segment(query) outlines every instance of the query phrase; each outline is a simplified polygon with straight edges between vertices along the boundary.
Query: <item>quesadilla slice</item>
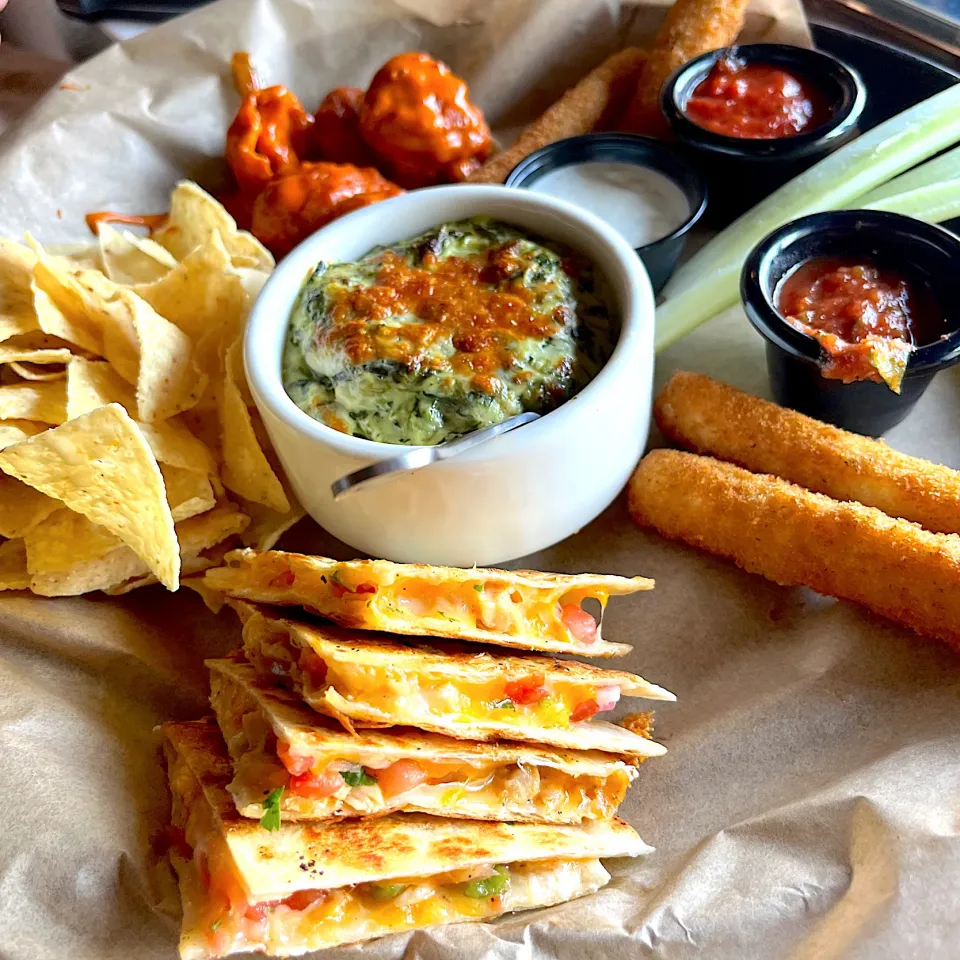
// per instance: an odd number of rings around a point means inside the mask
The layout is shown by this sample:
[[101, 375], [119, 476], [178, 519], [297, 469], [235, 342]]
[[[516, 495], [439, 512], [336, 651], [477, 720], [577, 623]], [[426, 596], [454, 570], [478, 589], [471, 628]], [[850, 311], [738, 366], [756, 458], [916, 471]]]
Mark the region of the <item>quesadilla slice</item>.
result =
[[628, 824], [618, 820], [592, 822], [583, 826], [491, 823], [410, 814], [326, 823], [256, 821], [239, 816], [226, 787], [232, 768], [214, 722], [168, 723], [161, 727], [173, 801], [168, 853], [179, 878], [183, 912], [180, 952], [182, 960], [203, 960], [251, 950], [284, 957], [432, 925], [484, 919], [504, 913], [560, 903], [596, 891], [610, 879], [599, 857], [640, 856], [651, 850]]
[[572, 750], [598, 750], [637, 758], [665, 754], [663, 746], [615, 724], [589, 721], [595, 714], [613, 709], [622, 695], [674, 701], [674, 695], [636, 675], [528, 654], [504, 656], [487, 653], [464, 653], [453, 647], [420, 648], [404, 645], [380, 634], [364, 634], [329, 625], [309, 624], [279, 618], [245, 604], [238, 611], [246, 618], [243, 629], [244, 653], [259, 672], [283, 679], [314, 710], [337, 719], [349, 730], [367, 726], [411, 726], [460, 739], [482, 741], [505, 739], [541, 743]]
[[278, 551], [235, 550], [225, 557], [226, 566], [206, 572], [205, 584], [231, 597], [284, 606], [299, 606], [348, 627], [404, 635], [445, 637], [529, 650], [602, 657], [624, 655], [631, 647], [602, 639], [600, 623], [581, 606], [584, 600], [595, 599], [604, 607], [609, 597], [654, 588], [653, 580], [588, 574], [566, 575], [487, 569], [464, 569], [374, 560], [341, 561]]
[[636, 765], [605, 753], [571, 751], [509, 743], [473, 743], [412, 729], [358, 730], [353, 736], [338, 723], [304, 707], [297, 697], [260, 675], [247, 661], [224, 659], [206, 661], [211, 671], [211, 702], [234, 765], [234, 776], [228, 787], [241, 815], [259, 819], [264, 813], [264, 798], [280, 788], [280, 811], [283, 818], [323, 820], [348, 816], [379, 816], [399, 809], [467, 819], [560, 823], [612, 818], [637, 772]]

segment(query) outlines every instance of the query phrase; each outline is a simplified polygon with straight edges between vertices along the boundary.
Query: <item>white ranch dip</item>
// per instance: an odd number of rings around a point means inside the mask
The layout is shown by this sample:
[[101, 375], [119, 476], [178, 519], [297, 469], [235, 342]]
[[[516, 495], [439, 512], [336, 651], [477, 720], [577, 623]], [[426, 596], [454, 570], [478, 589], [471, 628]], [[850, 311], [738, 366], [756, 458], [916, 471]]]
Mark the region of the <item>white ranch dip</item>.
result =
[[689, 204], [682, 190], [671, 179], [655, 170], [630, 163], [591, 161], [559, 167], [538, 178], [530, 184], [530, 189], [575, 203], [600, 217], [620, 232], [633, 247], [640, 247], [664, 237], [682, 224], [690, 214]]

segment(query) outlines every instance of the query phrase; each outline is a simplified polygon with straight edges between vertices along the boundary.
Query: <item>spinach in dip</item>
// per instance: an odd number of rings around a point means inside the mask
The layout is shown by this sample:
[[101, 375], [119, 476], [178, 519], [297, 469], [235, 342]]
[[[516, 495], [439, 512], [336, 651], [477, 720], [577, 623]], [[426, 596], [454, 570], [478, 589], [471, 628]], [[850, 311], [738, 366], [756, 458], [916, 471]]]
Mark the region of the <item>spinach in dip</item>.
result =
[[303, 286], [292, 313], [283, 363], [283, 383], [288, 394], [308, 415], [346, 434], [387, 443], [432, 445], [496, 423], [523, 411], [548, 412], [569, 398], [594, 377], [610, 355], [615, 336], [600, 277], [588, 260], [570, 250], [485, 217], [441, 225], [409, 240], [375, 249], [354, 263], [318, 264]]

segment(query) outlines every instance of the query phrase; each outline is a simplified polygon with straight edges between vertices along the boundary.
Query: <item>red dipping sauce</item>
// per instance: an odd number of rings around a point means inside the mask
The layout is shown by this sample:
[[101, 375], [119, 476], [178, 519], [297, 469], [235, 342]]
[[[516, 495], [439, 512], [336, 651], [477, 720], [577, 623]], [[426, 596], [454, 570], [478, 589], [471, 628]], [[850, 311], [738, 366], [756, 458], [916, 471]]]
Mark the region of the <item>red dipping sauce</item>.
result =
[[758, 62], [748, 62], [732, 57], [723, 57], [716, 62], [707, 77], [696, 86], [684, 109], [685, 115], [698, 126], [725, 136], [743, 139], [774, 139], [790, 137], [820, 125], [831, 118], [830, 107], [821, 91], [804, 79], [779, 67]]
[[924, 284], [911, 282], [897, 270], [850, 259], [824, 257], [812, 259], [800, 265], [780, 283], [776, 296], [776, 307], [792, 326], [813, 337], [820, 343], [824, 356], [822, 372], [825, 377], [850, 382], [860, 380], [884, 381], [897, 392], [912, 348], [936, 322], [939, 310], [932, 293]]

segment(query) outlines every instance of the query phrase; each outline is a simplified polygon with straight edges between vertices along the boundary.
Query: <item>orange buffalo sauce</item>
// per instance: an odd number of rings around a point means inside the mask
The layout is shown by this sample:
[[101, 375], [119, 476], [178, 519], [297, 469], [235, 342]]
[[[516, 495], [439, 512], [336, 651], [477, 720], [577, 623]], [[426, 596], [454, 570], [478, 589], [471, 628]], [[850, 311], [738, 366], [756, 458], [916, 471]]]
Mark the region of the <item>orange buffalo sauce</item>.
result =
[[362, 89], [354, 87], [339, 87], [329, 92], [318, 107], [314, 119], [314, 125], [310, 135], [309, 151], [312, 159], [317, 158], [332, 162], [350, 164], [358, 166], [371, 166], [375, 163], [372, 152], [363, 139], [360, 130], [360, 114], [365, 94]]
[[492, 152], [491, 134], [482, 112], [470, 102], [468, 86], [444, 64], [424, 53], [410, 52], [393, 57], [378, 71], [365, 95], [360, 114], [360, 128], [363, 138], [384, 164], [392, 180], [409, 189], [432, 184], [465, 180]]
[[374, 168], [360, 168], [347, 164], [311, 162], [301, 164], [288, 174], [271, 180], [253, 202], [251, 210], [251, 228], [253, 233], [276, 254], [285, 254], [304, 238], [330, 221], [356, 209], [403, 192], [400, 188], [386, 179]]
[[104, 223], [121, 223], [127, 225], [147, 228], [151, 234], [166, 224], [169, 214], [152, 214], [146, 215], [126, 214], [110, 211], [99, 211], [87, 214], [85, 218], [87, 226], [93, 234], [98, 234], [100, 225]]
[[298, 168], [313, 120], [293, 94], [283, 86], [277, 85], [251, 93], [245, 98], [227, 132], [225, 153], [227, 162], [238, 184], [243, 190], [255, 192], [263, 189], [277, 177], [287, 175]]

